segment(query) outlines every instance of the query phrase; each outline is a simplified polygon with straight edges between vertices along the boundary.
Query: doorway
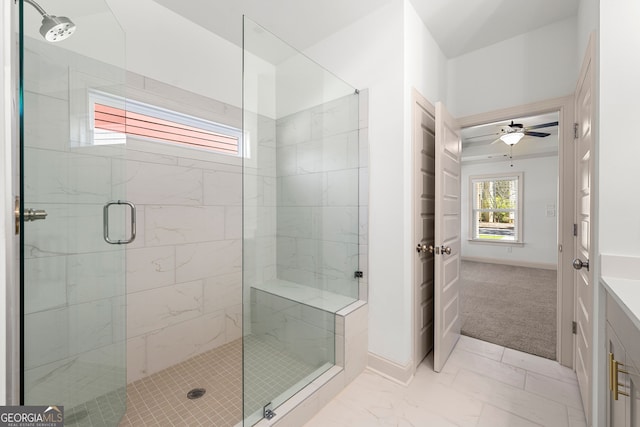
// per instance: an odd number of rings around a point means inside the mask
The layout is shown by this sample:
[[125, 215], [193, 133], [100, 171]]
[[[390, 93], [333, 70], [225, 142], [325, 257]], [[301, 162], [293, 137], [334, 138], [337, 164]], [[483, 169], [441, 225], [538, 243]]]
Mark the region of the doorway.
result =
[[[573, 367], [573, 335], [572, 331], [573, 309], [573, 272], [564, 266], [571, 264], [573, 237], [573, 203], [572, 199], [573, 189], [573, 148], [570, 143], [573, 138], [573, 96], [569, 96], [465, 117], [457, 120], [457, 124], [463, 129], [486, 124], [509, 120], [513, 118], [536, 116], [552, 113], [557, 114], [558, 127], [557, 194], [555, 210], [555, 221], [557, 221], [557, 246], [554, 250], [557, 268], [556, 291], [556, 325], [555, 329], [556, 353], [555, 360], [568, 367]], [[416, 367], [422, 359], [419, 351], [420, 345], [417, 332], [425, 322], [420, 308], [424, 301], [420, 299], [420, 290], [416, 280], [414, 306], [414, 336], [416, 340], [414, 346], [414, 361]]]
[[555, 251], [557, 262], [557, 271], [556, 356], [556, 360], [564, 366], [573, 367], [573, 339], [572, 324], [574, 311], [573, 302], [574, 295], [573, 282], [573, 271], [566, 266], [571, 265], [572, 259], [573, 231], [573, 214], [574, 210], [573, 199], [574, 166], [573, 161], [573, 96], [567, 96], [480, 114], [457, 119], [462, 129], [494, 122], [509, 121], [513, 118], [538, 116], [550, 113], [557, 112], [558, 129], [557, 194], [556, 220], [557, 224], [557, 247]]
[[462, 334], [513, 349], [555, 360], [556, 356], [557, 256], [557, 201], [559, 128], [557, 111], [543, 114], [521, 117], [464, 128], [462, 132], [462, 210], [461, 329]]

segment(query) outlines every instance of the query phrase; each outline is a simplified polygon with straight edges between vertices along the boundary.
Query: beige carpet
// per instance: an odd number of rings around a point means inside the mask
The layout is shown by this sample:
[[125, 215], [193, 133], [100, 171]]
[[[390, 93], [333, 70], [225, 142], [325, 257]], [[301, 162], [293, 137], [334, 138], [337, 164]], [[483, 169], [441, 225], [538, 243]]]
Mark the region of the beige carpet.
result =
[[462, 261], [461, 270], [462, 309], [461, 310], [462, 334], [479, 339], [554, 360], [556, 356], [556, 271], [540, 269]]

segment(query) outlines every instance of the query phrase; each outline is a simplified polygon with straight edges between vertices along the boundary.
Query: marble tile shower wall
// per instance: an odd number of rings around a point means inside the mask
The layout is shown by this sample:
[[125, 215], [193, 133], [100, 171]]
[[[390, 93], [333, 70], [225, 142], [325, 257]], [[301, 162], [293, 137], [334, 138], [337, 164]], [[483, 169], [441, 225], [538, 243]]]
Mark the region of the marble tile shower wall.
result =
[[[126, 178], [127, 197], [136, 204], [140, 220], [138, 227], [141, 232], [139, 239], [127, 248], [127, 297], [128, 377], [131, 381], [173, 365], [201, 353], [242, 337], [242, 236], [243, 172], [240, 158], [184, 149], [174, 149], [170, 152], [146, 143], [137, 145], [128, 142]], [[132, 98], [207, 119], [238, 128], [242, 128], [242, 113], [240, 109], [139, 76], [129, 78], [128, 93]], [[253, 199], [266, 184], [263, 173], [268, 170], [273, 157], [268, 155], [269, 140], [263, 138], [255, 143], [268, 146], [253, 150], [254, 156], [247, 161], [245, 196]], [[259, 134], [263, 128], [274, 127], [273, 120], [256, 116], [250, 123], [250, 134]], [[256, 214], [262, 220], [266, 216]]]
[[[366, 108], [367, 94], [363, 93], [359, 96], [352, 95], [276, 120], [278, 209], [277, 222], [277, 278], [351, 297], [366, 297], [366, 279], [361, 281], [364, 292], [360, 293], [354, 274], [366, 257], [368, 210], [367, 188], [368, 176], [366, 129]], [[359, 252], [364, 255], [359, 259]]]

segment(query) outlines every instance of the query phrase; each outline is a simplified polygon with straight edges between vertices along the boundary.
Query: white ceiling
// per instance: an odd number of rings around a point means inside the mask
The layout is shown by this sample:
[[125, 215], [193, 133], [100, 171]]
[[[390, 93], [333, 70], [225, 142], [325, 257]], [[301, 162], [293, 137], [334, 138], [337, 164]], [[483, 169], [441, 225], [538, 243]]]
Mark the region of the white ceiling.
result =
[[312, 45], [356, 21], [393, 0], [325, 0], [319, 1], [303, 0], [153, 0], [205, 28], [238, 45], [242, 45], [242, 18], [243, 14], [298, 49], [304, 49]]
[[[241, 20], [243, 14], [252, 19], [298, 49], [305, 49], [384, 5], [397, 0], [267, 0], [153, 0], [158, 3], [228, 40], [240, 45], [242, 38]], [[418, 13], [448, 58], [452, 58], [575, 15], [578, 8], [579, 0], [410, 0]]]

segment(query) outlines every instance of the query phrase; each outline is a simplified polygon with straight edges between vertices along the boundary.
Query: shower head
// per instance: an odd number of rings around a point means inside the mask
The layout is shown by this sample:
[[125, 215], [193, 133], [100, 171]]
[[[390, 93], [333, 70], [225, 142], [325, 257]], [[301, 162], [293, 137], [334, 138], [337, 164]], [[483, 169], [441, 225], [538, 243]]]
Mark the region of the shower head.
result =
[[76, 25], [67, 17], [59, 17], [48, 15], [43, 16], [42, 24], [40, 28], [40, 33], [47, 41], [54, 42], [60, 41], [66, 39], [74, 33], [76, 29]]
[[64, 40], [73, 34], [76, 30], [76, 26], [69, 18], [50, 15], [38, 4], [33, 0], [24, 0], [24, 2], [29, 4], [35, 8], [43, 17], [40, 32], [45, 39], [50, 42], [56, 42]]

